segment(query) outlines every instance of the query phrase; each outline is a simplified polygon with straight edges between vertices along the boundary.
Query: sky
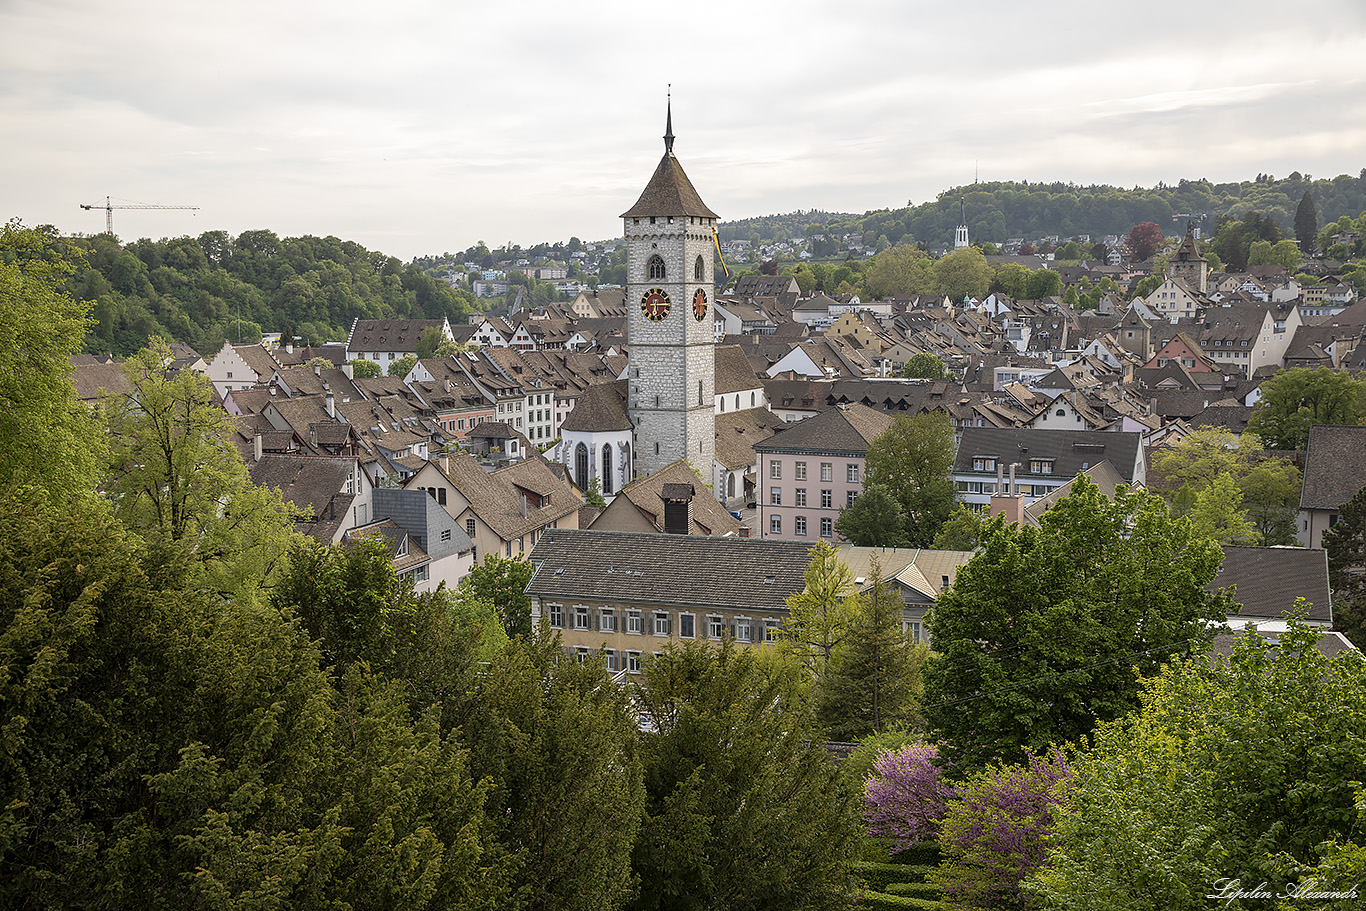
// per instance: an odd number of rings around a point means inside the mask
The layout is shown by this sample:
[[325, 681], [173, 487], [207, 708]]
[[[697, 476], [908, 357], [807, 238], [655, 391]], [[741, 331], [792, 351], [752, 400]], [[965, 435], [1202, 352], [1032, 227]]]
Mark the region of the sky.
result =
[[399, 0], [236, 0], [212, 3], [160, 0], [0, 0], [0, 217], [87, 235], [104, 230], [106, 196], [117, 205], [195, 206], [199, 209], [114, 210], [114, 229], [124, 241], [267, 228], [282, 236], [333, 235], [406, 260], [471, 246], [614, 237], [662, 154], [666, 97], [671, 90], [676, 153], [703, 199], [724, 220], [809, 209], [857, 213], [924, 202], [975, 179], [1146, 185], [1205, 177], [1216, 182], [1296, 171], [1325, 178], [1366, 168], [1366, 2], [1351, 0], [1120, 3], [883, 0], [750, 0], [678, 2]]

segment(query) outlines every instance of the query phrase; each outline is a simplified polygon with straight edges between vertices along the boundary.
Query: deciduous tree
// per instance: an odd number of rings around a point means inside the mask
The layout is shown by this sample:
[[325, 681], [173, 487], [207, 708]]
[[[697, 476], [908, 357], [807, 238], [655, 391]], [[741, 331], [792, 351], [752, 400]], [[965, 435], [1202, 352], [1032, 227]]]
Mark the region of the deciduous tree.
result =
[[1144, 261], [1152, 258], [1162, 247], [1165, 242], [1165, 236], [1162, 230], [1156, 223], [1148, 221], [1136, 224], [1126, 236], [1125, 242], [1129, 249], [1132, 259], [1138, 261]]
[[906, 378], [915, 378], [937, 380], [947, 378], [948, 372], [942, 360], [936, 356], [926, 352], [919, 352], [907, 360], [903, 367], [901, 375]]
[[1268, 448], [1278, 450], [1304, 450], [1307, 445], [1310, 427], [1314, 424], [1357, 424], [1366, 413], [1366, 381], [1357, 379], [1348, 373], [1327, 367], [1285, 369], [1262, 384], [1261, 395], [1248, 422], [1248, 430], [1258, 434]]
[[1208, 623], [1222, 621], [1231, 602], [1227, 592], [1210, 593], [1203, 587], [1214, 579], [1223, 556], [1216, 542], [1196, 535], [1188, 521], [1171, 517], [1157, 494], [1121, 487], [1111, 501], [1084, 475], [1074, 482], [1074, 492], [1046, 511], [1038, 528], [996, 524], [976, 557], [958, 571], [953, 586], [941, 593], [928, 617], [936, 653], [925, 669], [925, 716], [957, 761], [973, 767], [1017, 757], [1021, 748], [1036, 752], [1086, 735], [1098, 721], [1117, 718], [1137, 706], [1137, 672], [1154, 672], [1175, 654], [1203, 651], [1209, 638]]
[[891, 428], [872, 442], [867, 452], [865, 486], [879, 486], [897, 498], [903, 515], [905, 541], [911, 546], [926, 547], [932, 542], [939, 528], [950, 514], [955, 498], [954, 486], [950, 472], [955, 452], [951, 419], [944, 412], [931, 412], [910, 417], [898, 417]]
[[509, 636], [527, 636], [531, 634], [530, 599], [524, 592], [534, 572], [534, 566], [522, 556], [503, 558], [491, 553], [483, 558], [460, 583], [460, 588], [493, 605]]
[[958, 789], [946, 778], [937, 747], [934, 743], [916, 742], [894, 750], [881, 751], [875, 762], [872, 775], [865, 781], [864, 812], [870, 835], [890, 838], [893, 853], [924, 843], [938, 841], [941, 825], [951, 800], [958, 795]]
[[980, 249], [973, 247], [966, 247], [947, 254], [934, 262], [933, 271], [937, 291], [947, 296], [957, 304], [968, 298], [979, 299], [987, 294], [992, 278], [992, 271]]
[[857, 546], [888, 547], [902, 546], [906, 543], [905, 516], [897, 499], [881, 484], [867, 483], [853, 504], [841, 510], [835, 522], [836, 532]]

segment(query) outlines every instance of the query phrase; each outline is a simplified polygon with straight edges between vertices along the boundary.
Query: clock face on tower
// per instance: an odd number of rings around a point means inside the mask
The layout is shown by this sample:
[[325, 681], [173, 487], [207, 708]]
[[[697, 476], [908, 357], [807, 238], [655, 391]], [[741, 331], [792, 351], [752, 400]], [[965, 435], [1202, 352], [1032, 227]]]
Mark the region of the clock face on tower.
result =
[[693, 304], [693, 311], [695, 319], [698, 321], [704, 320], [707, 314], [707, 299], [706, 292], [702, 289], [698, 289], [694, 295]]
[[645, 292], [641, 300], [641, 309], [646, 318], [652, 321], [661, 321], [669, 315], [670, 309], [670, 300], [668, 296], [661, 288], [651, 288]]

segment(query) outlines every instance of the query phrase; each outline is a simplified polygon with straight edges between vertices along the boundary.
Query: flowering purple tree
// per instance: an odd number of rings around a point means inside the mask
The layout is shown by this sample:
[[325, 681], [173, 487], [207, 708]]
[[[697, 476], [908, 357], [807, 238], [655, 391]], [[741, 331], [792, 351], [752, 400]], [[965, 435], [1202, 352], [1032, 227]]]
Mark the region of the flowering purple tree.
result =
[[949, 802], [957, 793], [957, 789], [943, 779], [943, 771], [938, 764], [938, 748], [935, 744], [920, 743], [880, 752], [874, 766], [874, 772], [865, 783], [865, 816], [871, 834], [893, 838], [892, 853], [936, 839]]
[[1065, 800], [1074, 774], [1058, 751], [1044, 758], [1031, 755], [1026, 765], [1005, 765], [988, 768], [967, 781], [958, 797], [950, 803], [940, 829], [941, 865], [931, 876], [951, 901], [971, 907], [1025, 909], [1033, 906], [1019, 884], [1045, 861], [1047, 854], [1043, 837], [1053, 829], [1055, 808]]

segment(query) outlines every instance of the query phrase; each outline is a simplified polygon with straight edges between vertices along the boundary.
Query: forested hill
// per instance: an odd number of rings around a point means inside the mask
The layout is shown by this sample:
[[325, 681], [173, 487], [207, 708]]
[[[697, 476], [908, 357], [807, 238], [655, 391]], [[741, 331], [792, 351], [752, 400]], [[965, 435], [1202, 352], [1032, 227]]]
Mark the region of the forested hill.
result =
[[446, 318], [463, 323], [475, 308], [472, 297], [425, 273], [420, 267], [334, 237], [279, 238], [270, 230], [252, 230], [233, 237], [222, 231], [158, 241], [143, 238], [121, 248], [109, 234], [71, 240], [86, 252], [86, 261], [69, 280], [68, 289], [77, 299], [92, 300], [94, 323], [86, 339], [86, 352], [126, 355], [145, 347], [148, 338], [158, 334], [187, 343], [203, 354], [214, 354], [227, 338], [259, 339], [262, 331], [288, 330], [309, 344], [345, 338], [354, 318]]
[[744, 239], [766, 242], [820, 234], [835, 236], [862, 234], [870, 246], [883, 236], [893, 245], [914, 240], [932, 245], [950, 243], [959, 220], [962, 198], [972, 239], [1001, 242], [1015, 236], [1030, 239], [1051, 235], [1068, 238], [1078, 235], [1124, 235], [1138, 222], [1153, 221], [1174, 235], [1184, 229], [1184, 219], [1173, 219], [1177, 215], [1205, 215], [1202, 226], [1206, 234], [1213, 234], [1218, 217], [1255, 211], [1274, 217], [1284, 233], [1291, 233], [1295, 211], [1307, 189], [1321, 225], [1343, 216], [1355, 217], [1366, 208], [1366, 167], [1357, 175], [1318, 180], [1296, 172], [1280, 180], [1264, 174], [1251, 181], [1215, 184], [1203, 179], [1129, 189], [1102, 185], [1078, 186], [1070, 183], [986, 182], [948, 189], [932, 202], [851, 216], [815, 211], [746, 219], [719, 226], [721, 240]]

